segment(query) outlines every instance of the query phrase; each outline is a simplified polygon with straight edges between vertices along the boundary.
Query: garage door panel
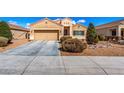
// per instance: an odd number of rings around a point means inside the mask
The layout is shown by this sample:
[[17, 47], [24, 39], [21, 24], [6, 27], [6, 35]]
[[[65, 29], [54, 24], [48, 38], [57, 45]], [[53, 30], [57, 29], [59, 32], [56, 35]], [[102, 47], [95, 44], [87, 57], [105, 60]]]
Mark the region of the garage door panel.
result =
[[35, 40], [57, 40], [58, 38], [58, 31], [56, 30], [49, 30], [51, 31], [46, 30], [42, 30], [40, 31], [36, 31], [34, 32], [35, 36], [34, 34], [35, 38]]

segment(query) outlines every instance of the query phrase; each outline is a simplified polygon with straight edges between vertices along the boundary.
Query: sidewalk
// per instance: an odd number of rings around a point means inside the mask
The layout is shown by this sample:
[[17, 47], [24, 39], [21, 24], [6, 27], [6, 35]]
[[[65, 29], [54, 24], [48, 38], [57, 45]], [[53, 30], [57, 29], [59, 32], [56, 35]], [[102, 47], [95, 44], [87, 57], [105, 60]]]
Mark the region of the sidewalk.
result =
[[96, 57], [88, 56], [68, 56], [25, 56], [7, 55], [0, 55], [0, 74], [7, 74], [26, 75], [124, 75], [124, 57], [102, 57], [94, 56]]

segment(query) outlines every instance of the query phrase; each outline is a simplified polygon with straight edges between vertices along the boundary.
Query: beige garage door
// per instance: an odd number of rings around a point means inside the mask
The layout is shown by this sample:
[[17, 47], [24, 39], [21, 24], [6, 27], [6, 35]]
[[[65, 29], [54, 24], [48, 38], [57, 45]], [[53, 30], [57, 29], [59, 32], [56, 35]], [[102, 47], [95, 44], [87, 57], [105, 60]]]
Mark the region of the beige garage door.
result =
[[58, 40], [58, 31], [56, 30], [37, 30], [39, 31], [34, 31], [34, 36], [35, 40]]

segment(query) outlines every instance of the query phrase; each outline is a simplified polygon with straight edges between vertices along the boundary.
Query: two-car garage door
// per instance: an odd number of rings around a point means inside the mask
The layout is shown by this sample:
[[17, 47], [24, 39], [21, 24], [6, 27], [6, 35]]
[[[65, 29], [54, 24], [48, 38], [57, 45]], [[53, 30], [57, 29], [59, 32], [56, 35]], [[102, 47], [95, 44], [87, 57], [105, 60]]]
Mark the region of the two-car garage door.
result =
[[37, 40], [58, 40], [59, 35], [58, 37], [59, 34], [57, 33], [60, 31], [56, 30], [35, 30], [34, 33], [34, 39]]

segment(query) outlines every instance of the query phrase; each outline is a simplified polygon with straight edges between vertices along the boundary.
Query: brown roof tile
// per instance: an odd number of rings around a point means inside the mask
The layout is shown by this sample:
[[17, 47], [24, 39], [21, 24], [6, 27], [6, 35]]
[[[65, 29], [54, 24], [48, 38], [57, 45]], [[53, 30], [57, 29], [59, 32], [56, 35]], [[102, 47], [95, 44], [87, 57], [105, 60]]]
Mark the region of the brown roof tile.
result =
[[8, 23], [8, 24], [11, 30], [12, 29], [16, 30], [27, 31], [28, 33], [29, 29], [23, 27], [13, 24]]
[[77, 23], [78, 24], [73, 24], [73, 27], [79, 25], [84, 27], [87, 28], [87, 27], [81, 24]]
[[120, 24], [124, 24], [124, 20], [118, 20], [120, 21], [116, 21], [104, 24], [97, 26], [96, 25], [96, 29], [108, 28], [112, 27], [117, 26]]
[[48, 20], [53, 23], [58, 24], [56, 25], [62, 26], [62, 25], [54, 21], [47, 18], [45, 18], [41, 20], [31, 24], [29, 25], [32, 26], [43, 21], [44, 20]]

